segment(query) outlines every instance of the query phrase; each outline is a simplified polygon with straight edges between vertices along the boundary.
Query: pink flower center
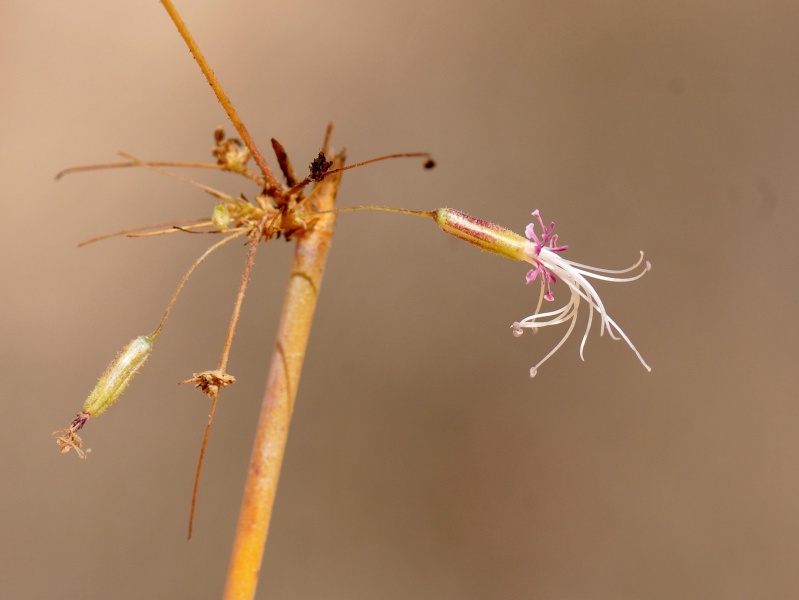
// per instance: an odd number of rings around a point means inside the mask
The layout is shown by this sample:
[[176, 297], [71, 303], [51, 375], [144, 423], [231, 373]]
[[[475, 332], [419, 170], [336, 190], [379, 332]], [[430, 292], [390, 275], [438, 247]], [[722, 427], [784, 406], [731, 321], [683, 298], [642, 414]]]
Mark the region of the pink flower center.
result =
[[543, 248], [547, 248], [549, 251], [559, 253], [568, 249], [567, 245], [558, 246], [557, 241], [558, 235], [553, 233], [555, 226], [554, 220], [549, 226], [545, 225], [537, 209], [532, 214], [539, 222], [541, 229], [541, 233], [540, 238], [535, 231], [535, 223], [528, 224], [525, 230], [525, 234], [528, 239], [533, 242], [533, 248], [534, 256], [530, 256], [535, 265], [535, 269], [531, 269], [526, 275], [526, 280], [528, 284], [539, 278], [541, 279], [541, 283], [545, 290], [544, 298], [548, 301], [554, 301], [554, 296], [551, 290], [551, 284], [555, 283], [557, 279], [545, 265], [537, 258], [540, 254]]

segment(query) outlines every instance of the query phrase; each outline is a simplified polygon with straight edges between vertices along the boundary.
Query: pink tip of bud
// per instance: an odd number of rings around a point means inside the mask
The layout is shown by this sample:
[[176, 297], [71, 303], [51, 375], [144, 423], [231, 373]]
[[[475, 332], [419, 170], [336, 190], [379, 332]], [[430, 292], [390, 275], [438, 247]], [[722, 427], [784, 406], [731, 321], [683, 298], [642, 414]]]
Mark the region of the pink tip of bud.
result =
[[511, 327], [512, 329], [512, 334], [516, 337], [520, 337], [523, 335], [524, 331], [519, 322], [514, 322]]
[[645, 266], [645, 271], [647, 272], [651, 270], [651, 265], [650, 261], [646, 261]]
[[533, 378], [537, 375], [537, 367], [531, 367], [530, 370], [530, 377]]

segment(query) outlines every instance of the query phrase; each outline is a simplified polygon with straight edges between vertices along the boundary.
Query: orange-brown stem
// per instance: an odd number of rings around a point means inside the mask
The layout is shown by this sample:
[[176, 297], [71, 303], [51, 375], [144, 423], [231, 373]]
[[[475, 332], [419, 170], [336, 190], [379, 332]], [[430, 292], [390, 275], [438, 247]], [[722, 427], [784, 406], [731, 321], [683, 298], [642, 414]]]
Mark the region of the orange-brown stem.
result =
[[[192, 168], [200, 168], [216, 170], [241, 175], [253, 181], [262, 187], [265, 183], [255, 174], [247, 170], [243, 171], [233, 171], [229, 169], [224, 165], [213, 163], [205, 163], [178, 161], [143, 161], [135, 160], [130, 162], [108, 163], [104, 163], [71, 167], [63, 170], [56, 174], [55, 180], [58, 180], [67, 175], [98, 170], [117, 169], [131, 167], [169, 167]], [[124, 156], [126, 153], [120, 152], [119, 154]]]
[[256, 163], [263, 174], [268, 187], [277, 195], [282, 195], [283, 185], [278, 181], [228, 97], [225, 91], [219, 82], [196, 42], [174, 6], [171, 0], [161, 0], [170, 17], [173, 21], [201, 70], [214, 91], [218, 100], [222, 106], [247, 147]]
[[[319, 181], [330, 176], [352, 169], [378, 162], [398, 158], [426, 158], [427, 160], [424, 165], [426, 169], [430, 169], [434, 167], [436, 163], [432, 159], [430, 154], [425, 152], [415, 152], [411, 153], [396, 153], [382, 156], [370, 159], [344, 167], [334, 168], [321, 174], [313, 173], [298, 183], [291, 184], [290, 189], [285, 193], [288, 196], [300, 191], [313, 181]], [[320, 155], [320, 159], [324, 159], [324, 152]], [[311, 167], [314, 172], [314, 166], [312, 163]]]
[[[289, 281], [255, 438], [224, 596], [224, 600], [251, 600], [255, 594], [270, 521], [301, 371], [325, 264], [334, 228], [335, 215], [331, 213], [321, 217], [312, 230], [299, 238]], [[321, 181], [317, 204], [321, 210], [333, 210], [340, 179], [340, 174]], [[343, 155], [336, 158], [338, 167], [343, 163]]]
[[182, 175], [172, 172], [142, 161], [131, 155], [121, 151], [119, 154], [144, 168], [152, 170], [185, 183], [202, 190], [222, 201], [229, 201], [233, 199], [226, 194]]
[[[261, 220], [256, 229], [252, 239], [235, 304], [222, 354], [217, 371], [221, 374], [226, 374], [227, 365], [234, 335], [240, 314], [246, 289], [249, 282], [254, 264], [256, 253], [261, 240], [261, 231], [268, 217], [266, 214]], [[188, 539], [192, 537], [200, 479], [206, 450], [212, 424], [219, 397], [219, 388], [211, 394], [212, 402], [203, 439], [195, 477], [190, 513], [188, 532]]]
[[262, 229], [270, 215], [264, 215], [258, 224], [251, 238], [250, 246], [242, 276], [224, 347], [218, 368], [219, 372], [225, 372], [226, 370], [233, 339], [240, 314], [246, 289], [251, 276], [257, 250], [262, 239]]
[[218, 389], [210, 394], [212, 401], [203, 438], [194, 481], [189, 519], [188, 532], [187, 538], [191, 540], [193, 533], [193, 526], [197, 505], [197, 501], [200, 479], [211, 428], [217, 405], [219, 396], [219, 391]]
[[219, 170], [226, 170], [223, 165], [207, 163], [186, 162], [180, 161], [146, 161], [144, 162], [128, 162], [106, 163], [79, 166], [67, 168], [57, 173], [54, 179], [58, 180], [67, 175], [98, 170], [115, 169], [131, 167], [139, 167], [143, 165], [163, 167], [176, 167], [203, 168]]
[[141, 237], [139, 234], [150, 230], [169, 227], [169, 231], [177, 231], [176, 227], [181, 227], [186, 228], [196, 226], [203, 226], [205, 223], [212, 224], [204, 218], [197, 218], [197, 219], [157, 223], [138, 227], [125, 229], [118, 231], [97, 236], [78, 242], [77, 247], [82, 247], [103, 240], [121, 236], [137, 237]]
[[353, 169], [370, 164], [387, 160], [398, 158], [426, 158], [427, 160], [424, 165], [426, 169], [430, 169], [434, 167], [435, 163], [432, 159], [430, 154], [426, 152], [415, 152], [411, 153], [395, 153], [374, 158], [350, 165], [344, 167], [334, 168], [327, 172], [324, 176], [325, 177], [341, 172]]

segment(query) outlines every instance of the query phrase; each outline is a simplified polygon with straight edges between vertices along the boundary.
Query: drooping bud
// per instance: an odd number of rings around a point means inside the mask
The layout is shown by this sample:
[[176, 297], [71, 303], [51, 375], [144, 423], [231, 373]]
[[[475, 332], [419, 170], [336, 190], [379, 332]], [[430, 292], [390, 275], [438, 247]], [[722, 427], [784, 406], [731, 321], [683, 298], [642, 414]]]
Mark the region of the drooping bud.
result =
[[435, 211], [435, 221], [443, 231], [479, 247], [483, 250], [516, 260], [526, 260], [527, 254], [526, 249], [530, 243], [526, 238], [495, 223], [476, 218], [457, 210], [449, 208], [440, 208]]
[[83, 405], [83, 412], [91, 417], [97, 417], [118, 400], [132, 379], [150, 356], [153, 346], [154, 338], [150, 336], [141, 336], [136, 338], [124, 347], [108, 367]]
[[76, 434], [89, 419], [100, 415], [119, 399], [132, 379], [144, 364], [151, 354], [155, 339], [154, 335], [137, 337], [124, 347], [110, 364], [84, 403], [82, 410], [72, 422], [68, 428], [54, 433], [59, 435], [56, 440], [64, 454], [73, 448], [81, 458], [85, 458], [85, 453], [82, 449], [82, 439]]

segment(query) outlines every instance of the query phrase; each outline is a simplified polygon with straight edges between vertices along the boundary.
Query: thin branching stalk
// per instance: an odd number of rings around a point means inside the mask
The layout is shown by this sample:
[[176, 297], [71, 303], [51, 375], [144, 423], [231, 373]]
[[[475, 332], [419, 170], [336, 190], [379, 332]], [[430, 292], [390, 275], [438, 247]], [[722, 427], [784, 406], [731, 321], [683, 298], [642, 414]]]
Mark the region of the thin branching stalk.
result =
[[267, 184], [273, 191], [278, 192], [282, 190], [283, 186], [277, 179], [250, 134], [214, 73], [187, 27], [171, 1], [172, 0], [160, 0], [164, 6], [190, 50], [196, 61], [215, 93], [217, 97], [240, 136], [242, 140], [250, 151], [254, 160], [262, 172]]
[[[212, 402], [203, 439], [195, 477], [190, 513], [188, 531], [188, 539], [192, 539], [194, 519], [196, 512], [199, 486], [203, 463], [213, 421], [219, 398], [219, 390], [220, 384], [224, 385], [224, 378], [229, 377], [226, 372], [229, 355], [241, 310], [246, 289], [250, 279], [258, 247], [261, 241], [261, 237], [259, 233], [251, 239], [250, 246], [234, 308], [221, 358], [215, 375], [219, 378], [213, 387], [209, 386], [210, 395]], [[266, 217], [258, 225], [256, 231], [260, 232]], [[243, 231], [232, 235], [237, 236], [244, 233]]]
[[[335, 214], [331, 213], [322, 216], [311, 231], [298, 240], [294, 260], [272, 357], [246, 483], [224, 596], [224, 600], [251, 600], [255, 594], [297, 390], [325, 264], [333, 233]], [[316, 201], [320, 211], [333, 210], [341, 174], [336, 174], [321, 182]], [[336, 166], [343, 164], [343, 155], [336, 158]]]

